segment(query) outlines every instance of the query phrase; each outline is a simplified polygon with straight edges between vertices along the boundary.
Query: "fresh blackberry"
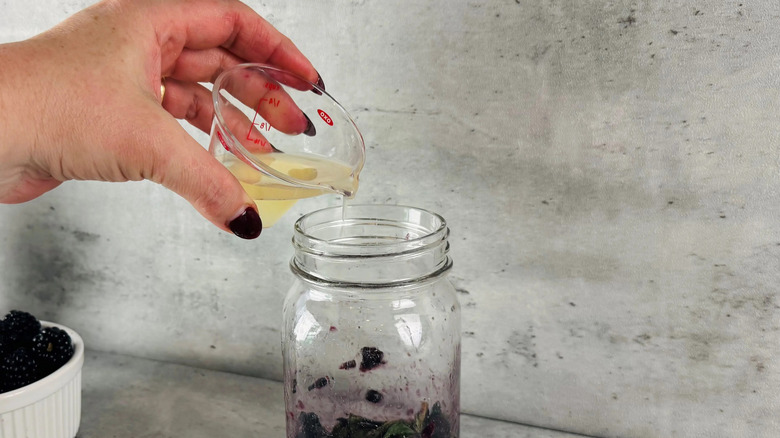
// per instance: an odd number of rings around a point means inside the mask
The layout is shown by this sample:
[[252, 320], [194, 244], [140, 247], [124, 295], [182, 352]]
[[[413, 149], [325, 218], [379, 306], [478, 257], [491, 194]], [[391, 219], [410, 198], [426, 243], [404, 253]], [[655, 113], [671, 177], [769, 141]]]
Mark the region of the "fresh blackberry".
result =
[[2, 377], [0, 392], [6, 392], [14, 390], [35, 382], [38, 379], [37, 374], [37, 364], [33, 355], [27, 348], [22, 347], [17, 349], [12, 353], [4, 357], [0, 366], [0, 370]]
[[32, 315], [26, 312], [16, 310], [12, 310], [9, 314], [6, 315], [3, 321], [3, 331], [7, 340], [16, 347], [28, 346], [32, 340], [39, 332], [41, 328], [40, 322]]
[[381, 393], [377, 391], [372, 389], [367, 392], [365, 398], [368, 401], [372, 403], [378, 403], [382, 401], [383, 397]]
[[12, 342], [8, 338], [4, 332], [0, 328], [0, 359], [4, 357], [13, 350]]
[[362, 360], [360, 364], [360, 371], [367, 371], [372, 369], [382, 364], [384, 353], [376, 347], [363, 347], [361, 350]]
[[32, 351], [34, 356], [37, 360], [39, 368], [39, 376], [44, 377], [55, 371], [70, 360], [73, 355], [74, 351], [71, 339], [67, 332], [57, 327], [46, 327], [32, 339]]

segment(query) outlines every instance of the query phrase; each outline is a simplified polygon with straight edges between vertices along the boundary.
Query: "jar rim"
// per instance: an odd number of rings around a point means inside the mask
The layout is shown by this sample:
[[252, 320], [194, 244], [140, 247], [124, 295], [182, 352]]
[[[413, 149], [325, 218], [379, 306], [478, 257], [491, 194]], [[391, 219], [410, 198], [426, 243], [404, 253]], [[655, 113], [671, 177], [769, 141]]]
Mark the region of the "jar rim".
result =
[[[403, 205], [379, 204], [356, 204], [343, 207], [337, 206], [317, 210], [304, 215], [295, 222], [293, 241], [296, 251], [302, 251], [326, 257], [352, 257], [397, 256], [409, 253], [414, 253], [445, 242], [449, 234], [447, 223], [441, 215], [422, 208]], [[407, 231], [403, 238], [379, 235], [374, 236], [360, 235], [360, 229], [384, 227], [394, 233], [400, 230]], [[333, 235], [337, 231], [341, 232], [346, 229], [353, 232], [346, 235]]]
[[439, 277], [453, 267], [449, 255], [449, 230], [443, 217], [422, 208], [399, 205], [375, 204], [363, 204], [327, 208], [315, 211], [303, 216], [296, 221], [292, 242], [296, 253], [290, 263], [292, 271], [305, 281], [343, 288], [393, 288], [424, 283]]

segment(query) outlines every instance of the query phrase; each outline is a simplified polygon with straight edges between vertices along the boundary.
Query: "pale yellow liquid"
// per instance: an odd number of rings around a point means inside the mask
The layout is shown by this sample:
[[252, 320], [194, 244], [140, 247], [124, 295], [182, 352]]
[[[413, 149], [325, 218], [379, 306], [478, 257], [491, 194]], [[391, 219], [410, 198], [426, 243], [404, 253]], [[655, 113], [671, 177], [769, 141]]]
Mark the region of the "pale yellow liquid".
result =
[[255, 158], [276, 171], [317, 186], [317, 188], [306, 188], [287, 185], [251, 167], [231, 154], [226, 154], [224, 164], [239, 181], [244, 189], [254, 200], [263, 223], [264, 228], [272, 226], [300, 199], [317, 196], [326, 193], [340, 193], [345, 199], [353, 197], [358, 188], [358, 177], [352, 174], [352, 169], [344, 164], [319, 157], [272, 152], [273, 153], [257, 154]]

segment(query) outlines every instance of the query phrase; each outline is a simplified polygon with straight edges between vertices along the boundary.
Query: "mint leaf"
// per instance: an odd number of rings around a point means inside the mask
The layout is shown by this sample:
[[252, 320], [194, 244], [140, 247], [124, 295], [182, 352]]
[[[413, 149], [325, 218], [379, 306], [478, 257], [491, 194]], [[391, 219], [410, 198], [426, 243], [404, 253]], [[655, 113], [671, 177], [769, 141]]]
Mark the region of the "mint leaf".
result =
[[388, 428], [382, 438], [418, 438], [421, 436], [416, 432], [407, 424], [403, 422], [395, 422]]

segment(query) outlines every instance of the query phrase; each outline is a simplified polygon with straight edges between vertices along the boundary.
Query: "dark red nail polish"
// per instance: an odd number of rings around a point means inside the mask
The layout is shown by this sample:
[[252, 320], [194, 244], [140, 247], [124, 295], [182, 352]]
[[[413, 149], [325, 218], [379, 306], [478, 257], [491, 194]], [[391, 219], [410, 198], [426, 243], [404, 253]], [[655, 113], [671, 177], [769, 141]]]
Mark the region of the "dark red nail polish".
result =
[[259, 215], [255, 209], [251, 207], [247, 207], [243, 213], [229, 223], [230, 230], [236, 235], [244, 239], [255, 239], [261, 234], [262, 228], [262, 221]]
[[[325, 90], [325, 86], [323, 81], [319, 73], [318, 72], [318, 77], [316, 83], [316, 84], [320, 89]], [[314, 87], [311, 91], [318, 95], [322, 95], [321, 91], [315, 88]]]
[[303, 114], [307, 121], [307, 127], [305, 131], [302, 133], [308, 136], [312, 136], [316, 135], [316, 129], [312, 122], [304, 112]]

